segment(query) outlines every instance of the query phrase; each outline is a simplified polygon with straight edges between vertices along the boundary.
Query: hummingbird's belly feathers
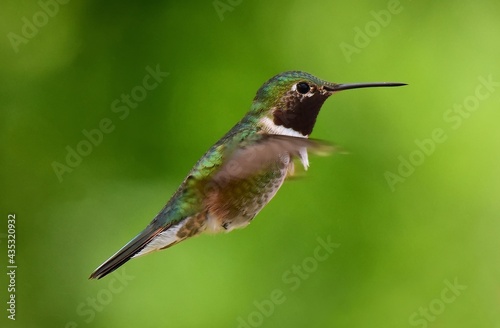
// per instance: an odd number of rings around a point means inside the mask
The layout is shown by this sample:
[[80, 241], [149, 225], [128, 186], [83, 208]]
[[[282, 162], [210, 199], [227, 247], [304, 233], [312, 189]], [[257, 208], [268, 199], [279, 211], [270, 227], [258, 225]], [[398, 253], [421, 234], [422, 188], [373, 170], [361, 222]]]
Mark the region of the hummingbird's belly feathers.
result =
[[246, 226], [274, 196], [284, 182], [291, 164], [291, 160], [289, 154], [284, 154], [279, 160], [269, 164], [268, 166], [248, 177], [243, 179], [237, 179], [229, 181], [219, 189], [215, 190], [206, 197], [206, 205], [209, 214], [207, 222], [207, 231], [211, 232], [230, 231], [237, 228], [242, 228]]

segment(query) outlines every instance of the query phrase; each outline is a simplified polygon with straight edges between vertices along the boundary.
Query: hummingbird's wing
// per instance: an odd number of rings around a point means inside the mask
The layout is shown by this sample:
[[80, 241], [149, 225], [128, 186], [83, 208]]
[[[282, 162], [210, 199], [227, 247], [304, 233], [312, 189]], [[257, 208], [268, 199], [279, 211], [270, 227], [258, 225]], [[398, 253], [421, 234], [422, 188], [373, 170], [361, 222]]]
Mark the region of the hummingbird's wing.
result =
[[287, 176], [293, 171], [293, 158], [299, 158], [306, 167], [308, 163], [307, 150], [318, 153], [325, 153], [333, 148], [327, 144], [320, 141], [305, 138], [282, 135], [266, 134], [258, 134], [245, 139], [233, 138], [237, 143], [237, 147], [229, 147], [224, 154], [224, 160], [222, 165], [211, 177], [203, 197], [208, 211], [207, 230], [211, 232], [230, 231], [236, 228], [245, 227], [274, 196]]
[[238, 148], [225, 160], [225, 164], [214, 174], [213, 181], [226, 181], [229, 179], [244, 179], [268, 167], [270, 163], [276, 163], [284, 156], [296, 157], [301, 161], [305, 169], [309, 166], [307, 152], [308, 150], [315, 154], [324, 155], [331, 153], [336, 147], [323, 141], [313, 139], [283, 135], [263, 134], [260, 138]]

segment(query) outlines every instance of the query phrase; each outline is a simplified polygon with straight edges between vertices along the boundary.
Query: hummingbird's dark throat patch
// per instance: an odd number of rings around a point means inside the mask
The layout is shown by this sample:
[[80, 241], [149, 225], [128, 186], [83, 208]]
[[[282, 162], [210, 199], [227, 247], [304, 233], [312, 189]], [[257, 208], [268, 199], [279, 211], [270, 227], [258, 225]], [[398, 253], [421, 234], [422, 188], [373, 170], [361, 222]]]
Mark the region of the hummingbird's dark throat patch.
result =
[[273, 122], [278, 126], [282, 126], [286, 128], [290, 128], [300, 133], [305, 136], [310, 135], [315, 124], [317, 116], [323, 104], [327, 97], [317, 94], [310, 97], [305, 96], [299, 97], [295, 94], [291, 94], [284, 97], [282, 101], [273, 112]]

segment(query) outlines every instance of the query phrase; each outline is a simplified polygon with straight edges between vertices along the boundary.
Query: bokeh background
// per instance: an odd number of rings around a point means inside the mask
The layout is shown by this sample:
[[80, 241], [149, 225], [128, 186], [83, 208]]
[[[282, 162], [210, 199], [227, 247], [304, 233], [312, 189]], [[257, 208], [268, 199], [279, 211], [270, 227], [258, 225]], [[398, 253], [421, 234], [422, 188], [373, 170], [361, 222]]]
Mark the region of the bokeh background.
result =
[[[71, 2], [39, 1], [4, 1], [0, 11], [1, 43], [0, 61], [1, 209], [0, 240], [2, 271], [7, 271], [7, 214], [17, 214], [17, 321], [7, 319], [7, 275], [0, 272], [1, 327], [496, 327], [500, 327], [500, 204], [500, 84], [499, 3], [495, 1], [283, 1], [265, 2], [239, 1]], [[276, 73], [300, 69], [334, 82], [399, 81], [410, 83], [405, 88], [352, 90], [336, 95], [325, 103], [312, 136], [339, 144], [350, 153], [311, 158], [311, 168], [303, 178], [288, 182], [248, 228], [223, 235], [197, 237], [170, 249], [129, 262], [116, 273], [98, 281], [86, 280], [93, 270], [149, 223], [175, 190], [197, 159], [245, 114], [259, 86]], [[110, 120], [114, 129], [89, 149], [81, 146], [86, 155], [58, 177], [52, 165], [66, 165], [67, 147], [74, 149], [87, 138], [82, 131], [98, 129], [102, 119]], [[149, 67], [169, 74], [144, 96], [139, 91]], [[126, 116], [112, 105], [134, 90], [140, 99]], [[314, 256], [321, 245], [317, 238], [337, 244], [335, 249], [319, 262]], [[415, 140], [427, 146], [425, 155]]]

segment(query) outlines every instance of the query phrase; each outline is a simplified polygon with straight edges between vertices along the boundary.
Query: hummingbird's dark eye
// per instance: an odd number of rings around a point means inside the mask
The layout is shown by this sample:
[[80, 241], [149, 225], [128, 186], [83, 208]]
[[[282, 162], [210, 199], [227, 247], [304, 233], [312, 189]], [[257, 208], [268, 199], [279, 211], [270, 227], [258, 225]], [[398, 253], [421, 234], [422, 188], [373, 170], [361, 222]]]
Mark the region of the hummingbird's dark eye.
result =
[[306, 94], [310, 90], [310, 86], [306, 83], [305, 82], [301, 82], [297, 84], [296, 88], [298, 92], [302, 94]]

